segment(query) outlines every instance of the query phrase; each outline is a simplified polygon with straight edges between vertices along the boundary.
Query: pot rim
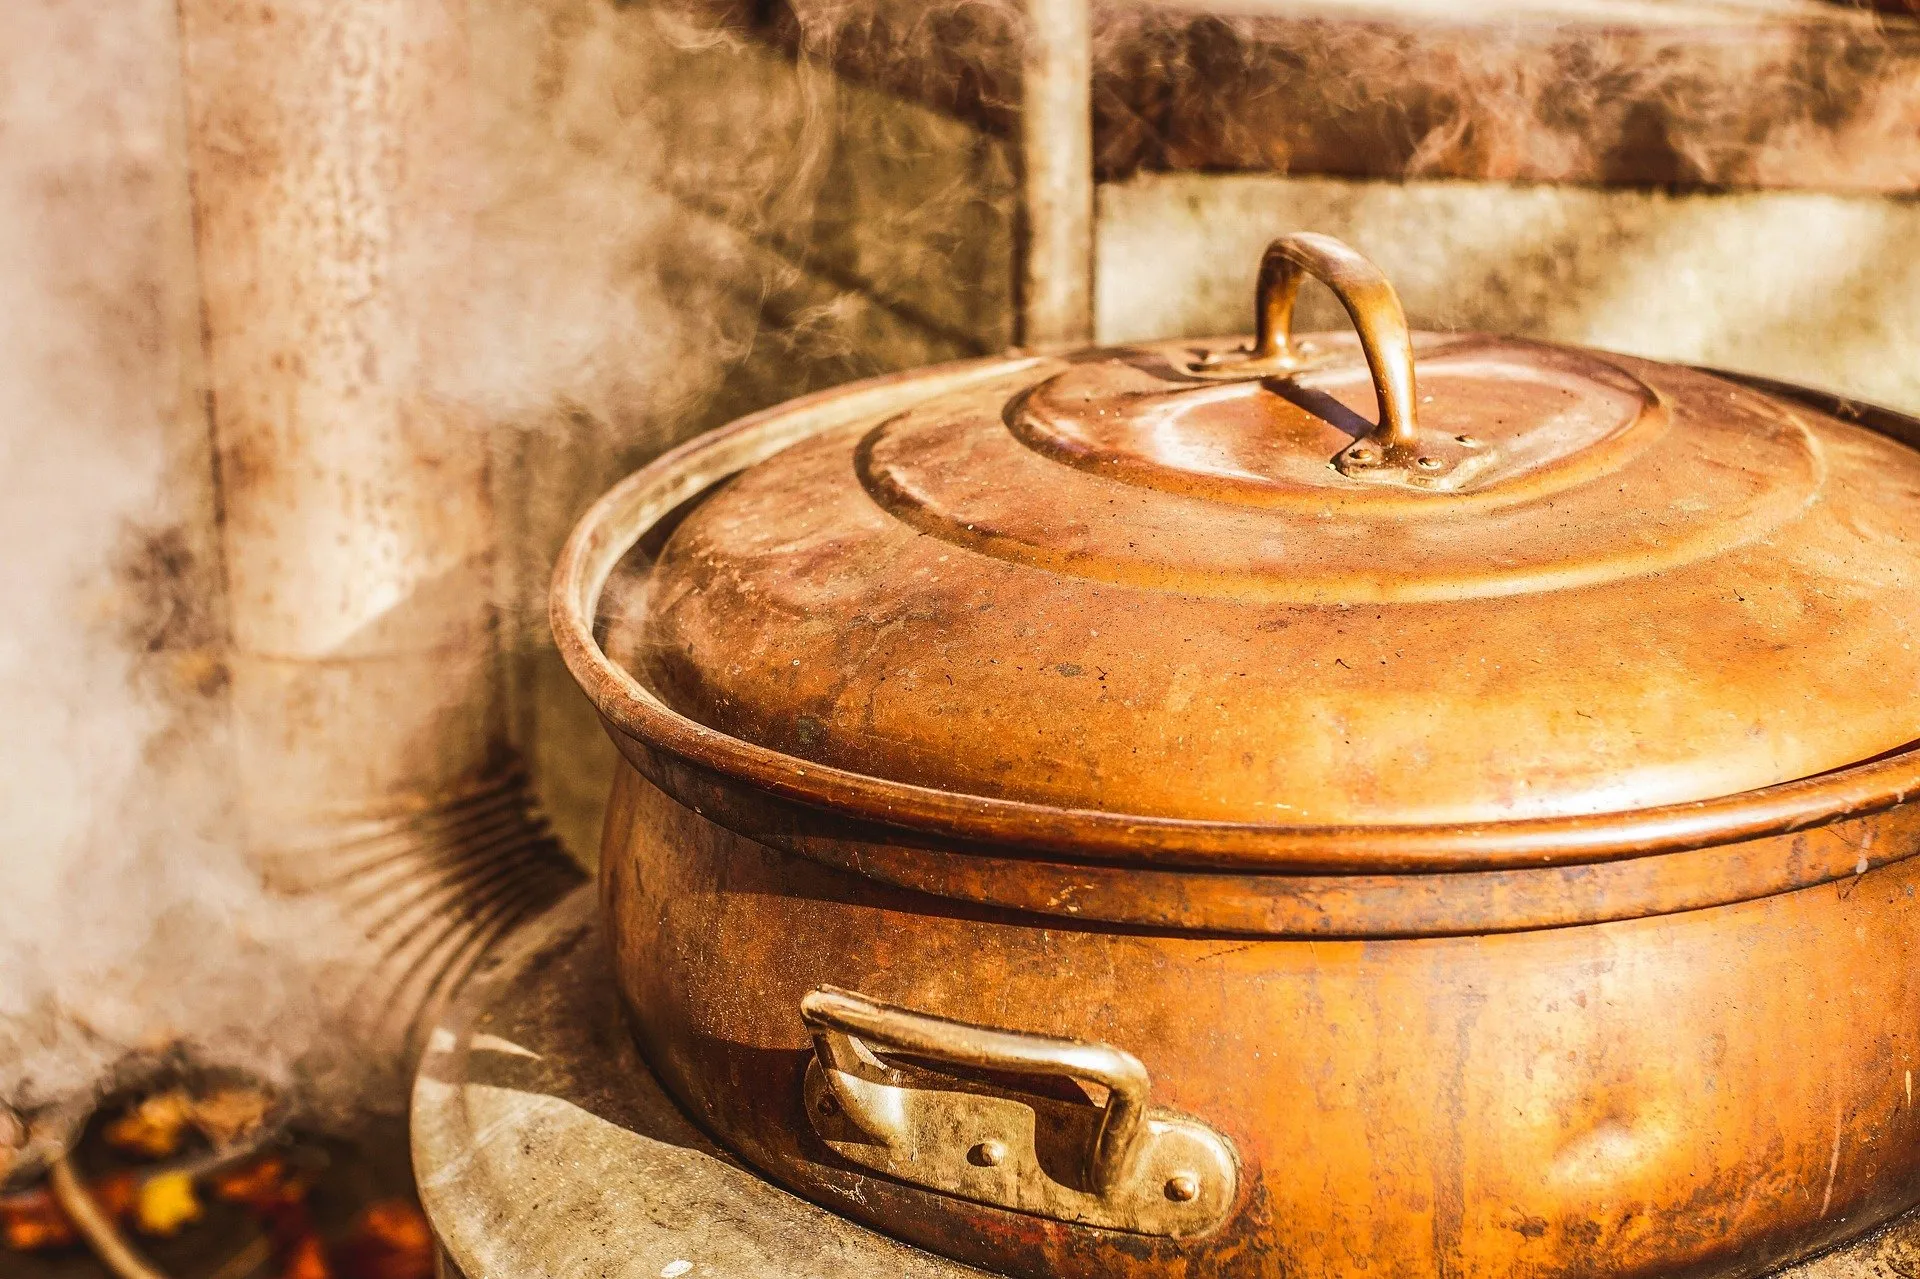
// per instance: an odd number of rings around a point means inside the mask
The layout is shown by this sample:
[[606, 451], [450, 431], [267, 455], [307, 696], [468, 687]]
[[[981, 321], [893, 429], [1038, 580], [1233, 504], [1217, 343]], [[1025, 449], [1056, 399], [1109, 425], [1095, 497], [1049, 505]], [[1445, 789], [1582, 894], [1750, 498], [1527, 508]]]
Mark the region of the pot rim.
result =
[[[1823, 774], [1705, 800], [1603, 813], [1451, 824], [1285, 825], [1124, 814], [939, 790], [823, 765], [722, 733], [674, 710], [605, 654], [593, 626], [604, 586], [619, 562], [660, 520], [714, 484], [812, 434], [875, 414], [895, 412], [917, 398], [901, 395], [910, 386], [928, 397], [1011, 372], [1041, 357], [1016, 353], [924, 367], [843, 385], [783, 403], [695, 437], [622, 480], [586, 510], [555, 562], [549, 616], [560, 655], [610, 731], [770, 794], [836, 815], [951, 842], [1058, 857], [1283, 873], [1339, 866], [1343, 872], [1492, 870], [1589, 864], [1705, 848], [1804, 830], [1897, 807], [1920, 790], [1920, 743]], [[1793, 384], [1703, 367], [1704, 372], [1800, 402], [1912, 445], [1920, 441], [1920, 419]]]

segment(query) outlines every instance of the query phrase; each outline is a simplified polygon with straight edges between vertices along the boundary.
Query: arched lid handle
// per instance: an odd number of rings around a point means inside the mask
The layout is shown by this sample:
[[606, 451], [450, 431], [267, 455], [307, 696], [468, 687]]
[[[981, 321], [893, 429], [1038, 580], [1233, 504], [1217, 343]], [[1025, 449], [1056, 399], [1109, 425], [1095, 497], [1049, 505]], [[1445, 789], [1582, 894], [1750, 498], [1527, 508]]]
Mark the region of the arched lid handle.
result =
[[1432, 469], [1436, 459], [1421, 457], [1416, 420], [1416, 385], [1412, 341], [1401, 302], [1381, 268], [1342, 241], [1324, 234], [1297, 232], [1271, 241], [1262, 258], [1256, 289], [1256, 339], [1252, 352], [1244, 359], [1212, 364], [1205, 372], [1215, 375], [1292, 374], [1309, 363], [1292, 342], [1291, 323], [1300, 284], [1309, 274], [1327, 285], [1345, 308], [1356, 328], [1376, 393], [1379, 419], [1373, 432], [1342, 451], [1333, 462], [1344, 474], [1383, 468]]

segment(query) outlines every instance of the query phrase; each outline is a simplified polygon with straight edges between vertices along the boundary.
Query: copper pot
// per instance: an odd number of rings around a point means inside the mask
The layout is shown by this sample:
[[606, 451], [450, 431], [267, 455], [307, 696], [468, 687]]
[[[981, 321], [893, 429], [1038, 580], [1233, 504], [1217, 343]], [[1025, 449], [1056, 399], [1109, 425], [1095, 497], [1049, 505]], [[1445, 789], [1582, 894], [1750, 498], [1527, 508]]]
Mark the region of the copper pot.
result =
[[[1490, 337], [1410, 333], [1380, 272], [1336, 240], [1294, 235], [1268, 250], [1251, 344], [1210, 341], [975, 361], [869, 382], [796, 401], [690, 443], [622, 483], [583, 519], [558, 564], [552, 617], [563, 654], [621, 749], [601, 875], [620, 981], [648, 1059], [686, 1109], [752, 1164], [805, 1196], [929, 1248], [1018, 1276], [1751, 1274], [1861, 1232], [1920, 1200], [1920, 1133], [1910, 1079], [1920, 1007], [1913, 920], [1920, 775], [1920, 551], [1908, 530], [1920, 484], [1920, 422], [1814, 395], [1621, 356]], [[1287, 336], [1303, 272], [1333, 285], [1358, 335]], [[630, 572], [595, 632], [605, 583]]]

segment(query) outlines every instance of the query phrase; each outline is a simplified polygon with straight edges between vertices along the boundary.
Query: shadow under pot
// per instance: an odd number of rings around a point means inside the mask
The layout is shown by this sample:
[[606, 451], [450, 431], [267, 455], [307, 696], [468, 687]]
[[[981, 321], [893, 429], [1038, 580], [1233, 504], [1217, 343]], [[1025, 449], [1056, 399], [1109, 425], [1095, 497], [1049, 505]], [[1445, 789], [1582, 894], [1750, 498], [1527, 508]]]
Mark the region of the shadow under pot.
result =
[[[1920, 1201], [1920, 1133], [1910, 1079], [1920, 1008], [1914, 902], [1920, 795], [1920, 549], [1912, 537], [1920, 422], [1798, 389], [1616, 355], [1483, 335], [1411, 333], [1382, 274], [1339, 241], [1303, 233], [1274, 242], [1261, 266], [1254, 336], [971, 361], [862, 383], [790, 403], [689, 443], [621, 483], [583, 518], [557, 566], [552, 615], [562, 653], [621, 751], [600, 872], [619, 978], [647, 1059], [687, 1111], [754, 1166], [802, 1195], [924, 1247], [1020, 1277], [1754, 1274], [1866, 1231]], [[1357, 332], [1290, 336], [1292, 300], [1307, 274], [1335, 289]]]

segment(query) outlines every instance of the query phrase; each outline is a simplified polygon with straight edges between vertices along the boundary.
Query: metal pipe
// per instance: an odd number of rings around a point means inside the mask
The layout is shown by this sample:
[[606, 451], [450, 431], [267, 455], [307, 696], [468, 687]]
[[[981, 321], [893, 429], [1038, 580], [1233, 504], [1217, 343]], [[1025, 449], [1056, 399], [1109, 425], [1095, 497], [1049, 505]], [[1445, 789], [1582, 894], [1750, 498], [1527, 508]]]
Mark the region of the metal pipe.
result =
[[197, 225], [223, 510], [241, 788], [258, 843], [294, 847], [338, 820], [402, 812], [485, 767], [493, 749], [494, 675], [491, 599], [491, 528], [483, 437], [432, 392], [431, 355], [421, 337], [434, 323], [419, 290], [431, 281], [434, 237], [458, 233], [462, 218], [443, 157], [464, 149], [465, 40], [455, 0], [341, 0], [337, 2], [183, 0]]
[[1028, 0], [1021, 122], [1021, 191], [1016, 340], [1026, 347], [1083, 344], [1092, 341], [1094, 310], [1094, 192], [1091, 109], [1092, 43], [1088, 0]]
[[[416, 960], [356, 886], [369, 871], [368, 848], [388, 850], [376, 874], [437, 884], [525, 858], [544, 866], [528, 898], [556, 897], [578, 878], [534, 810], [506, 742], [494, 612], [494, 533], [484, 429], [445, 394], [436, 345], [458, 330], [473, 146], [463, 0], [181, 0], [197, 228], [232, 634], [230, 666], [240, 805], [269, 882], [289, 892], [327, 892], [367, 935], [368, 982], [391, 992], [422, 987]], [[472, 797], [511, 791], [512, 839], [491, 828], [488, 857], [459, 856], [457, 820]]]

